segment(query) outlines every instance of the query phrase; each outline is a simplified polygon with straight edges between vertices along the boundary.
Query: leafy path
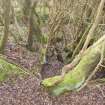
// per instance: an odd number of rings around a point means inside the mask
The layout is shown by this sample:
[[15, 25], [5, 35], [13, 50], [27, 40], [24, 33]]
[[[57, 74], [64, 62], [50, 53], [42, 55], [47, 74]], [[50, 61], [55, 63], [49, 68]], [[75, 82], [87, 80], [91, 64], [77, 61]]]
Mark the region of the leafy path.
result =
[[[101, 91], [96, 88], [86, 89], [78, 93], [69, 93], [59, 97], [54, 97], [50, 95], [44, 90], [40, 87], [39, 83], [40, 81], [36, 78], [29, 77], [25, 79], [17, 79], [15, 84], [12, 84], [9, 79], [8, 82], [1, 85], [0, 88], [0, 105], [105, 105], [105, 100], [103, 96], [102, 95]], [[103, 91], [105, 91], [105, 87], [103, 87]]]
[[[76, 93], [76, 92], [64, 94], [64, 95], [58, 97], [54, 97], [49, 94], [40, 86], [40, 82], [41, 80], [36, 77], [32, 77], [32, 76], [25, 78], [24, 79], [13, 76], [14, 77], [10, 78], [5, 82], [1, 84], [0, 85], [0, 105], [105, 105], [105, 97], [103, 97], [102, 92], [105, 93], [105, 86], [101, 87], [102, 90], [99, 90], [100, 89], [96, 87], [92, 88], [86, 88], [80, 92]], [[14, 47], [11, 52], [8, 47], [8, 49], [6, 53], [7, 57], [18, 63], [28, 68], [32, 68], [37, 61], [34, 54], [33, 55], [31, 54], [27, 55], [26, 53], [25, 57], [19, 58], [18, 53], [18, 51], [13, 51]], [[44, 69], [46, 73], [47, 68], [49, 70], [51, 69], [52, 71], [56, 69], [56, 70], [61, 67], [61, 65], [58, 61], [54, 61], [54, 58], [51, 66], [46, 65]], [[48, 74], [50, 75], [50, 71]], [[11, 53], [12, 51], [12, 55]], [[29, 58], [31, 59], [28, 59]], [[24, 61], [26, 62], [23, 62]], [[21, 63], [22, 62], [24, 63]], [[31, 63], [32, 62], [34, 63]], [[47, 73], [46, 74], [47, 76]]]

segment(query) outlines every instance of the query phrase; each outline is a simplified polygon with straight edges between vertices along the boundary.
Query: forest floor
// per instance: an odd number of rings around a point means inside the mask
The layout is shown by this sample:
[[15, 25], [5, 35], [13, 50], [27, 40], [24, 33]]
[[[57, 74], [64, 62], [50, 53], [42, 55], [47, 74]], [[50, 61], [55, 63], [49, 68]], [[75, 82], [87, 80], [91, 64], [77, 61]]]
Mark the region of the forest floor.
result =
[[[81, 91], [79, 92], [70, 92], [65, 94], [58, 97], [51, 96], [40, 84], [41, 79], [37, 77], [33, 76], [29, 76], [29, 77], [23, 79], [23, 78], [14, 77], [10, 78], [6, 81], [5, 82], [0, 84], [0, 105], [105, 105], [105, 99], [104, 95], [105, 91], [105, 86], [102, 86], [100, 90], [98, 87], [87, 87]], [[19, 48], [10, 44], [8, 44], [7, 48], [6, 53], [5, 53], [8, 58], [14, 62], [15, 62], [29, 69], [30, 70], [36, 64], [38, 59], [37, 58], [37, 54], [31, 53], [26, 51], [24, 54], [20, 54], [18, 49]], [[63, 65], [63, 64], [59, 62], [55, 59], [52, 59], [51, 61], [51, 65], [45, 65], [44, 70], [48, 72], [46, 73], [45, 74], [45, 75], [54, 75], [56, 70], [59, 70]], [[15, 83], [14, 83], [11, 81], [15, 79], [16, 80]], [[48, 71], [49, 69], [49, 73]], [[46, 77], [48, 76], [44, 76]]]

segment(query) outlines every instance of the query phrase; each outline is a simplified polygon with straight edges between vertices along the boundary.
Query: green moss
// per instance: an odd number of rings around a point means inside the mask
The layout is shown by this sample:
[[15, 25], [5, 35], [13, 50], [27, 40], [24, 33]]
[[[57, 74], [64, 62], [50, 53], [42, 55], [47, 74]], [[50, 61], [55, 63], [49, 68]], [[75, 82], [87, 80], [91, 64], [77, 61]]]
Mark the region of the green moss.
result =
[[23, 69], [19, 67], [14, 64], [12, 64], [8, 62], [4, 59], [1, 57], [0, 58], [0, 80], [1, 82], [5, 80], [11, 75], [16, 75], [22, 77], [26, 75], [26, 74]]
[[56, 76], [54, 77], [48, 78], [42, 81], [42, 85], [47, 86], [45, 87], [50, 87], [54, 85], [56, 81], [56, 80], [60, 80], [61, 78], [61, 76]]

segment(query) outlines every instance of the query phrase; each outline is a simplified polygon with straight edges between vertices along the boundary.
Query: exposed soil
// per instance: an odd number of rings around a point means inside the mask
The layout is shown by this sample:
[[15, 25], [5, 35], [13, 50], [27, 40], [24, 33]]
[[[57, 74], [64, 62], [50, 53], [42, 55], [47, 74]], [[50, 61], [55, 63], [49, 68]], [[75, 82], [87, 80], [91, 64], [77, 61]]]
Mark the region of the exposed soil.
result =
[[[105, 105], [105, 97], [103, 96], [105, 92], [105, 86], [101, 87], [101, 89], [97, 88], [99, 87], [94, 87], [90, 88], [88, 87], [84, 89], [80, 92], [69, 92], [65, 94], [58, 97], [51, 96], [40, 84], [41, 79], [40, 79], [36, 77], [31, 76], [23, 79], [21, 78], [16, 78], [14, 77], [9, 79], [5, 82], [0, 85], [0, 105]], [[14, 47], [10, 49], [10, 47], [8, 47], [6, 53], [7, 57], [11, 59], [17, 63], [18, 63], [29, 69], [33, 67], [37, 62], [37, 57], [36, 55], [31, 53], [25, 54], [25, 56], [21, 56], [21, 58], [20, 58], [18, 50], [14, 50]], [[45, 73], [46, 73], [43, 78], [56, 74], [54, 70], [59, 70], [63, 65], [62, 63], [56, 60], [56, 56], [50, 63], [50, 65], [45, 65], [44, 69], [43, 67]], [[15, 83], [11, 82], [15, 79], [16, 80]], [[57, 71], [58, 73], [61, 71]], [[45, 72], [48, 71], [49, 69], [49, 72]], [[17, 49], [16, 46], [15, 49]], [[50, 72], [51, 69], [51, 74]]]

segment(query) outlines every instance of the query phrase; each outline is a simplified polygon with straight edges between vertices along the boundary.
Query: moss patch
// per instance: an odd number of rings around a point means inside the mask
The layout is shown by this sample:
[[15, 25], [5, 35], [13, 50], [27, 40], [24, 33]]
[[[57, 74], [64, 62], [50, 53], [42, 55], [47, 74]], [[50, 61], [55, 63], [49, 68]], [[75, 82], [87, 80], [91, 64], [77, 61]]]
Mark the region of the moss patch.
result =
[[0, 82], [4, 81], [5, 80], [9, 77], [11, 76], [9, 75], [16, 75], [22, 77], [26, 75], [26, 74], [23, 69], [14, 64], [12, 64], [8, 62], [4, 59], [1, 57], [0, 58]]

